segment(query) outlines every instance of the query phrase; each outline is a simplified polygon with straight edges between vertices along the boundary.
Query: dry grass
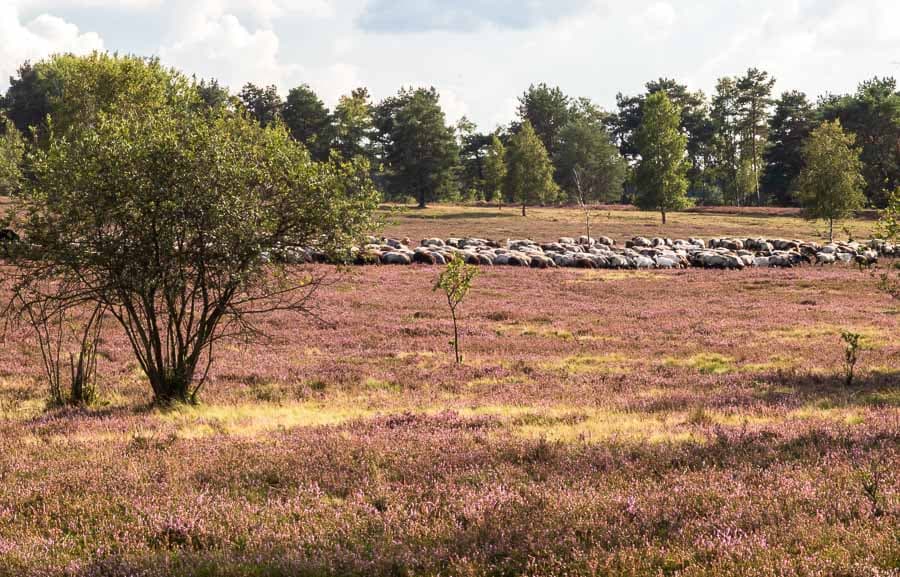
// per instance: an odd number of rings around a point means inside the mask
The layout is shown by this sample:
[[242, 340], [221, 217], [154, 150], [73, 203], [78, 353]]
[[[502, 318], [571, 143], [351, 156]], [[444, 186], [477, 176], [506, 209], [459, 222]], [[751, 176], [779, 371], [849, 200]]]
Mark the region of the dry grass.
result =
[[[497, 208], [448, 205], [435, 205], [426, 209], [392, 206], [382, 212], [387, 224], [385, 235], [401, 238], [408, 237], [417, 242], [423, 238], [475, 236], [499, 240], [509, 238], [530, 238], [540, 241], [551, 241], [563, 236], [578, 236], [584, 234], [584, 213], [578, 208], [529, 208], [527, 217], [523, 218], [516, 207]], [[607, 235], [621, 242], [636, 236], [679, 238], [720, 236], [819, 239], [826, 239], [826, 225], [801, 218], [796, 210], [783, 209], [775, 216], [766, 211], [751, 209], [708, 210], [670, 214], [668, 224], [662, 225], [658, 213], [624, 210], [620, 207], [599, 208], [592, 213], [592, 236]], [[856, 238], [869, 238], [874, 228], [874, 220], [867, 216], [844, 223]]]

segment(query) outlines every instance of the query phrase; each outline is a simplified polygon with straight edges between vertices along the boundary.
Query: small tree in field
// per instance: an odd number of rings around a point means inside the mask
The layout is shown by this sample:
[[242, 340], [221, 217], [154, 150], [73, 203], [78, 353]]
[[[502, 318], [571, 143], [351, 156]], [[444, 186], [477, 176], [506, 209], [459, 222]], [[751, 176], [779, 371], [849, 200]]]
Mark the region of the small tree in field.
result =
[[813, 131], [804, 149], [805, 166], [798, 178], [797, 186], [799, 199], [806, 212], [807, 218], [827, 220], [829, 227], [829, 241], [834, 242], [834, 222], [850, 215], [864, 206], [865, 200], [864, 192], [865, 182], [861, 174], [863, 166], [860, 157], [860, 151], [854, 147], [855, 137], [851, 134], [844, 131], [838, 119], [832, 122], [826, 122]]
[[509, 199], [522, 205], [522, 217], [526, 216], [526, 208], [528, 204], [542, 204], [555, 200], [559, 189], [553, 178], [554, 168], [546, 149], [530, 123], [525, 121], [518, 133], [514, 135], [506, 152], [507, 160], [506, 188]]
[[645, 102], [643, 119], [637, 134], [637, 143], [641, 158], [636, 170], [635, 178], [638, 191], [636, 203], [642, 210], [658, 210], [662, 217], [662, 223], [666, 224], [667, 212], [681, 209], [690, 205], [689, 200], [686, 195], [688, 187], [687, 173], [689, 166], [686, 155], [687, 137], [681, 132], [681, 111], [669, 99], [665, 92], [661, 91], [650, 95]]
[[451, 314], [454, 330], [454, 337], [452, 343], [454, 347], [456, 363], [461, 365], [463, 361], [459, 345], [459, 335], [457, 313], [457, 309], [469, 292], [472, 282], [478, 273], [476, 268], [466, 264], [461, 255], [456, 254], [446, 268], [440, 275], [433, 290], [441, 290], [445, 294]]
[[98, 306], [123, 330], [158, 402], [193, 402], [207, 377], [216, 343], [230, 336], [256, 334], [253, 316], [275, 310], [306, 312], [322, 279], [269, 264], [269, 255], [286, 246], [311, 246], [337, 257], [367, 227], [377, 199], [365, 161], [318, 163], [277, 124], [265, 129], [240, 113], [222, 108], [207, 110], [195, 105], [196, 91], [179, 75], [172, 73], [162, 93], [171, 99], [156, 106], [115, 106], [97, 113], [90, 123], [74, 126], [62, 136], [50, 132], [47, 150], [36, 150], [28, 160], [33, 177], [13, 205], [28, 245], [13, 258], [16, 297], [24, 296], [30, 303], [51, 302], [61, 308], [77, 304]]

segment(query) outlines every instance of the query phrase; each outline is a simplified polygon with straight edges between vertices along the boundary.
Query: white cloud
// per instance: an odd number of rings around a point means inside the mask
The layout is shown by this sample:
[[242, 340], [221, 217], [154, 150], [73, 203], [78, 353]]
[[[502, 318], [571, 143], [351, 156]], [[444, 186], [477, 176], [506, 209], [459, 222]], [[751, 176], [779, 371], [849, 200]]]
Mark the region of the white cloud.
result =
[[18, 67], [26, 60], [38, 60], [55, 53], [69, 52], [79, 54], [87, 53], [104, 48], [103, 40], [99, 35], [93, 32], [82, 33], [77, 26], [58, 17], [43, 13], [26, 23], [20, 21], [19, 13], [16, 7], [0, 8], [0, 88], [5, 89], [8, 85], [8, 78], [15, 73]]
[[643, 23], [645, 26], [646, 34], [651, 38], [657, 38], [662, 35], [668, 35], [671, 31], [677, 19], [677, 14], [675, 9], [670, 3], [660, 1], [652, 4], [645, 9], [642, 15]]
[[469, 113], [469, 109], [463, 98], [452, 89], [444, 89], [440, 91], [440, 104], [445, 113], [447, 124], [452, 125]]
[[272, 30], [261, 29], [250, 32], [232, 13], [195, 22], [190, 34], [183, 38], [160, 48], [159, 53], [162, 60], [168, 64], [202, 76], [213, 76], [234, 90], [239, 90], [244, 83], [251, 82], [264, 85], [275, 84], [283, 88], [299, 68], [295, 65], [285, 64], [279, 60], [279, 38]]

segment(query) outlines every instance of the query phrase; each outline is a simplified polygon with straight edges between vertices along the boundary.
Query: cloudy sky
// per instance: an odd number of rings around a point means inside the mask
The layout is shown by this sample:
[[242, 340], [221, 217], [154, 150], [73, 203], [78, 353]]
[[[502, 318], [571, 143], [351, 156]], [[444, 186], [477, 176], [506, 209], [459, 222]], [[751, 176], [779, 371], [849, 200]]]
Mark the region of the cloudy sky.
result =
[[282, 92], [300, 83], [309, 83], [329, 105], [356, 86], [367, 86], [377, 100], [388, 95], [402, 85], [436, 85], [451, 121], [466, 114], [487, 130], [514, 117], [516, 98], [530, 83], [548, 82], [575, 96], [588, 96], [607, 108], [614, 107], [616, 92], [637, 93], [647, 80], [663, 76], [676, 78], [710, 94], [718, 77], [738, 74], [753, 65], [768, 70], [778, 79], [777, 90], [800, 89], [812, 94], [852, 91], [860, 81], [874, 75], [900, 76], [900, 0], [399, 0], [0, 0], [0, 91], [19, 63], [60, 51], [85, 52], [95, 49], [159, 56], [165, 63], [202, 77], [215, 77], [235, 91], [247, 81], [278, 85]]

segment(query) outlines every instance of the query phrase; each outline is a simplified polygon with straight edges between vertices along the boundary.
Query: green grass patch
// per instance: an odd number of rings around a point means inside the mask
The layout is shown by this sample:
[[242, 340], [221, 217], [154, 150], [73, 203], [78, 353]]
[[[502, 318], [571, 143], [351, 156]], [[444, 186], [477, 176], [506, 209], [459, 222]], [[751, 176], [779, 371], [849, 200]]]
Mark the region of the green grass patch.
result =
[[665, 366], [687, 368], [696, 370], [704, 374], [724, 374], [736, 370], [733, 358], [717, 353], [700, 353], [686, 358], [670, 357], [666, 358], [664, 362]]

